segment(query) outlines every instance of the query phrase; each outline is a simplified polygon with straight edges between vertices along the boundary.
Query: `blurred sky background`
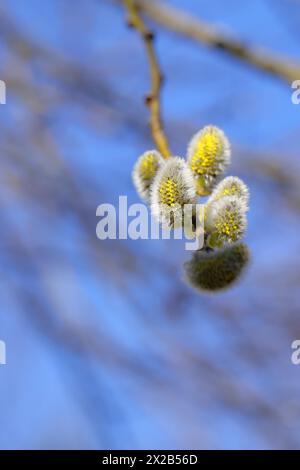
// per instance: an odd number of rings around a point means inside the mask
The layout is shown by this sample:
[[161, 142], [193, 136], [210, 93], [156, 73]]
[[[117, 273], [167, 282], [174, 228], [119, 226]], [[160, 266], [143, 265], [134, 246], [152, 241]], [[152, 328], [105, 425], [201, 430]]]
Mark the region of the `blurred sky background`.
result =
[[[140, 202], [131, 180], [132, 165], [143, 151], [153, 148], [143, 96], [149, 90], [149, 73], [142, 43], [136, 32], [126, 27], [124, 9], [111, 0], [7, 0], [0, 3], [0, 78], [7, 84], [7, 105], [0, 105], [0, 176], [1, 230], [0, 338], [7, 343], [7, 365], [0, 367], [0, 448], [5, 449], [151, 449], [209, 449], [300, 448], [300, 366], [291, 365], [291, 341], [300, 338], [299, 252], [300, 248], [300, 135], [299, 130], [300, 106], [292, 105], [290, 85], [218, 52], [179, 36], [149, 21], [157, 36], [156, 45], [164, 75], [163, 114], [173, 153], [184, 156], [189, 138], [206, 123], [222, 127], [233, 144], [233, 163], [228, 173], [242, 177], [252, 190], [247, 239], [253, 260], [241, 282], [227, 292], [214, 295], [200, 295], [184, 283], [182, 264], [190, 257], [182, 241], [99, 241], [96, 237], [96, 207], [103, 202], [117, 203], [119, 195], [128, 195], [130, 203]], [[299, 61], [300, 28], [300, 2], [296, 0], [253, 0], [248, 5], [238, 0], [167, 0], [169, 4], [189, 12], [237, 38]]]

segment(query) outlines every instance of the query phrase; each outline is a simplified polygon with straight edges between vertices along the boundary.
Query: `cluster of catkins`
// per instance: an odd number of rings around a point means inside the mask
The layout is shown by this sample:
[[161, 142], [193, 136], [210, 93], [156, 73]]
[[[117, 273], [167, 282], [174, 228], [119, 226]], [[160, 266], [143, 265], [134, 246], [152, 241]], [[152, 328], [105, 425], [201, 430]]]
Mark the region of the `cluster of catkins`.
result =
[[170, 208], [176, 214], [176, 210], [182, 211], [183, 206], [187, 204], [196, 205], [198, 197], [209, 196], [205, 202], [204, 215], [204, 245], [201, 249], [194, 252], [191, 260], [185, 264], [186, 279], [195, 287], [201, 290], [214, 291], [228, 287], [238, 278], [248, 261], [249, 255], [247, 246], [240, 242], [245, 233], [247, 225], [247, 213], [249, 206], [249, 192], [247, 187], [241, 179], [231, 176], [221, 179], [224, 172], [230, 163], [231, 157], [230, 143], [224, 133], [218, 128], [214, 126], [206, 126], [194, 135], [188, 146], [186, 159], [178, 157], [163, 158], [158, 151], [154, 150], [145, 152], [136, 162], [133, 173], [133, 180], [140, 197], [150, 204], [152, 215], [166, 227], [166, 222], [171, 230], [183, 224], [182, 217], [174, 217], [170, 220]]

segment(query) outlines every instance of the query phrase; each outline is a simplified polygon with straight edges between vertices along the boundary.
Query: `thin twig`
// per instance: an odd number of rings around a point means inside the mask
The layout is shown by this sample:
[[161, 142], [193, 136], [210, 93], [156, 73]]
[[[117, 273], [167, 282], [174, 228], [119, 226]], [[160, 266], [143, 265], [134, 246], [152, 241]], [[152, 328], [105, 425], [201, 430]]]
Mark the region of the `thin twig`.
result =
[[236, 58], [277, 77], [286, 82], [290, 83], [300, 78], [300, 65], [284, 58], [262, 50], [249, 47], [238, 40], [229, 37], [216, 30], [213, 26], [191, 16], [183, 11], [176, 8], [161, 4], [156, 1], [142, 0], [136, 0], [136, 5], [138, 9], [159, 24], [175, 32], [201, 43], [225, 52]]
[[168, 141], [163, 129], [161, 114], [160, 96], [162, 81], [162, 75], [160, 71], [159, 65], [153, 44], [154, 37], [152, 32], [148, 29], [143, 20], [140, 16], [136, 4], [134, 0], [124, 0], [124, 3], [128, 11], [129, 19], [129, 25], [135, 28], [141, 35], [144, 41], [147, 53], [150, 68], [151, 78], [151, 91], [146, 97], [146, 103], [150, 110], [150, 126], [153, 139], [158, 149], [164, 158], [168, 158], [171, 153], [169, 147]]

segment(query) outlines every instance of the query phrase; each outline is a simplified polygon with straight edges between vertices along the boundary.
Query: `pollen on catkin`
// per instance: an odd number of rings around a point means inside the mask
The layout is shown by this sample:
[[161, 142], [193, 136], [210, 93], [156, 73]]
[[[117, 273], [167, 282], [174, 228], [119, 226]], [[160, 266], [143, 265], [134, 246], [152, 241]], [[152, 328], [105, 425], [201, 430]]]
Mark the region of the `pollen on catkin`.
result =
[[249, 195], [249, 190], [247, 186], [241, 179], [237, 177], [230, 176], [225, 178], [220, 182], [218, 184], [213, 191], [206, 204], [210, 204], [219, 200], [227, 196], [237, 196], [245, 205], [248, 211]]
[[247, 226], [247, 219], [246, 217], [247, 207], [243, 200], [240, 199], [236, 196], [226, 196], [207, 206], [205, 217], [205, 228], [209, 235], [207, 239], [207, 245], [213, 248], [221, 247], [225, 244], [235, 242], [241, 239], [245, 233]]
[[188, 146], [187, 155], [188, 164], [192, 171], [196, 182], [196, 188], [198, 196], [204, 196], [210, 194], [219, 176], [223, 173], [230, 162], [231, 153], [230, 144], [223, 131], [216, 127], [211, 125], [205, 127], [193, 136]]
[[182, 226], [183, 208], [185, 204], [194, 204], [196, 200], [195, 182], [191, 171], [188, 167], [186, 162], [182, 158], [176, 157], [172, 157], [160, 168], [155, 177], [151, 189], [150, 198], [152, 214], [156, 217], [158, 221], [170, 228], [177, 228]]
[[135, 165], [133, 171], [132, 175], [134, 184], [138, 193], [143, 200], [149, 201], [150, 193], [150, 188], [154, 178], [156, 174], [160, 167], [164, 164], [164, 160], [160, 153], [156, 150], [152, 150], [146, 152], [140, 156]]
[[226, 289], [239, 279], [249, 261], [250, 255], [248, 247], [243, 243], [238, 243], [217, 251], [195, 251], [192, 256], [191, 260], [184, 265], [185, 271], [185, 278], [190, 285], [200, 291], [208, 291], [212, 292]]

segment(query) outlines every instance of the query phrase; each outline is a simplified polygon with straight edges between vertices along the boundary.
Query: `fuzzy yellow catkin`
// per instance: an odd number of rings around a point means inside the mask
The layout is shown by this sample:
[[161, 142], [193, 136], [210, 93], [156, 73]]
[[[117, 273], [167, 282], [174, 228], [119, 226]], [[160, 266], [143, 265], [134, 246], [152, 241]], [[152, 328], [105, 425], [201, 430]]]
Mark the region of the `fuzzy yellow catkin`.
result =
[[247, 186], [239, 177], [230, 176], [225, 178], [220, 182], [218, 184], [213, 191], [208, 200], [206, 204], [210, 204], [219, 200], [227, 196], [237, 196], [244, 204], [248, 211], [249, 197], [249, 190]]
[[155, 150], [150, 150], [141, 155], [137, 161], [134, 167], [132, 175], [134, 184], [138, 193], [143, 200], [149, 201], [150, 193], [150, 188], [154, 178], [156, 174], [159, 169], [165, 162], [165, 161], [159, 152]]
[[223, 246], [224, 244], [233, 243], [239, 240], [244, 236], [247, 226], [247, 219], [246, 217], [247, 207], [244, 201], [236, 196], [226, 196], [222, 198], [206, 207], [205, 222], [205, 229], [209, 234], [207, 241], [208, 246], [214, 248]]
[[151, 204], [151, 210], [154, 217], [166, 227], [171, 228], [181, 227], [183, 222], [182, 217], [185, 204], [194, 204], [196, 201], [195, 183], [191, 171], [188, 167], [186, 162], [181, 158], [177, 157], [173, 157], [167, 160], [157, 173], [153, 181], [150, 198]]
[[231, 153], [230, 144], [223, 131], [215, 126], [210, 125], [205, 127], [193, 136], [188, 146], [187, 155], [187, 160], [196, 181], [196, 189], [199, 196], [209, 195], [217, 181], [218, 177], [222, 174], [230, 163]]

